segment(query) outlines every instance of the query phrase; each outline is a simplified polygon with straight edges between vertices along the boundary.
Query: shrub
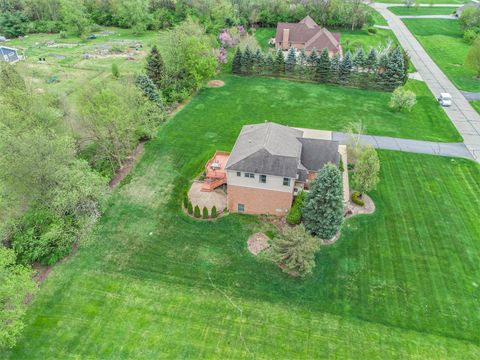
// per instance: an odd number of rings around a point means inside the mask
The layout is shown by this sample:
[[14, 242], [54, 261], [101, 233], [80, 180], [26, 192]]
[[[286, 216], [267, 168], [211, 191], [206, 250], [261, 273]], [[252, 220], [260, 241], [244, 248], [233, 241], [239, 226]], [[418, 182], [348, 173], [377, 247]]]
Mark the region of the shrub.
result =
[[286, 219], [287, 223], [293, 225], [299, 225], [302, 219], [302, 215], [301, 208], [303, 207], [303, 203], [305, 198], [305, 194], [304, 192], [300, 192], [295, 199], [294, 203], [288, 214]]
[[208, 209], [205, 207], [203, 207], [202, 214], [203, 219], [208, 219]]
[[188, 209], [187, 207], [188, 214], [192, 215], [193, 213], [193, 206], [191, 202], [189, 200], [188, 205]]
[[217, 216], [217, 210], [215, 206], [213, 206], [211, 210], [211, 218], [216, 218]]
[[194, 217], [196, 218], [200, 218], [201, 216], [200, 209], [197, 204], [194, 209]]
[[367, 30], [369, 34], [377, 34], [378, 31], [377, 28], [373, 27], [369, 27]]
[[401, 111], [405, 110], [407, 111], [411, 111], [413, 107], [416, 103], [416, 97], [415, 93], [402, 87], [398, 87], [392, 94], [389, 105], [389, 107], [397, 111]]
[[61, 39], [65, 39], [67, 38], [67, 34], [66, 31], [60, 31], [59, 35]]
[[464, 32], [463, 37], [464, 42], [465, 42], [470, 45], [477, 39], [478, 35], [478, 31], [473, 29], [469, 29]]
[[340, 172], [342, 172], [342, 174], [345, 170], [343, 160], [344, 159], [340, 158], [339, 167]]
[[183, 201], [183, 205], [185, 209], [187, 209], [189, 204], [189, 200], [187, 195], [184, 195]]
[[269, 230], [265, 232], [265, 235], [271, 240], [275, 238], [275, 232], [273, 230]]
[[111, 70], [112, 76], [116, 79], [118, 79], [120, 75], [119, 69], [117, 64], [116, 63], [112, 63]]
[[365, 202], [359, 197], [361, 197], [361, 193], [357, 191], [356, 191], [352, 193], [351, 198], [352, 202], [358, 205], [363, 207], [365, 204]]

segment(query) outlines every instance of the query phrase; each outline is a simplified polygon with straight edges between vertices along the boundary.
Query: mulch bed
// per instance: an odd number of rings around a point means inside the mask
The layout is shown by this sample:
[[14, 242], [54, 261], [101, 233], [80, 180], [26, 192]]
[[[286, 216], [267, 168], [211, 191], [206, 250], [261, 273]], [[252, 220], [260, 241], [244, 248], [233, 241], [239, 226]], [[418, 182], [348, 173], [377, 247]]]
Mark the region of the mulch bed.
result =
[[256, 256], [261, 252], [269, 248], [270, 246], [269, 242], [268, 244], [269, 237], [263, 233], [259, 232], [250, 236], [247, 242], [248, 248], [248, 249], [252, 254]]
[[224, 81], [218, 80], [213, 80], [209, 81], [207, 85], [210, 87], [223, 87], [225, 85]]
[[365, 214], [370, 214], [374, 213], [375, 209], [375, 205], [373, 201], [368, 195], [364, 194], [362, 196], [362, 202], [363, 200], [365, 204], [363, 207], [354, 203], [351, 201], [348, 202], [345, 209], [345, 218], [348, 218], [356, 215]]

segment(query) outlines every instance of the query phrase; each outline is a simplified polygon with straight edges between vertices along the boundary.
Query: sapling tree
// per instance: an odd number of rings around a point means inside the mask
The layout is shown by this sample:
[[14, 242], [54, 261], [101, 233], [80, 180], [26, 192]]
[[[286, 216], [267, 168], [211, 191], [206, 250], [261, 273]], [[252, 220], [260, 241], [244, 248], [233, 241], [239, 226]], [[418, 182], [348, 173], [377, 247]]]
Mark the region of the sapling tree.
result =
[[375, 189], [379, 181], [380, 161], [378, 155], [376, 151], [373, 147], [369, 146], [363, 149], [359, 156], [352, 179], [356, 189], [362, 194], [370, 191]]

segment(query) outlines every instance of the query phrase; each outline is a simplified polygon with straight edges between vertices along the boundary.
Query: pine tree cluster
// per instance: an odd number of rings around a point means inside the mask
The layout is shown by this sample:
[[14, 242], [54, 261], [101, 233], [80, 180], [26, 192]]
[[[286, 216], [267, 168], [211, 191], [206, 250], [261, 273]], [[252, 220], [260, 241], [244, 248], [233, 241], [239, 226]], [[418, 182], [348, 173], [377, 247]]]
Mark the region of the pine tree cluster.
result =
[[285, 58], [283, 51], [279, 50], [273, 55], [269, 52], [265, 54], [258, 49], [254, 54], [248, 46], [243, 51], [237, 47], [232, 63], [232, 72], [236, 74], [277, 76], [307, 80], [323, 83], [332, 83], [355, 87], [381, 89], [387, 91], [392, 91], [406, 82], [408, 78], [408, 66], [405, 62], [405, 57], [400, 47], [394, 49], [387, 54], [379, 56], [374, 48], [366, 54], [363, 49], [359, 49], [354, 55], [347, 51], [342, 58], [338, 55], [331, 58], [328, 49], [323, 49], [319, 55], [314, 48], [308, 56], [302, 48], [299, 54], [292, 47]]

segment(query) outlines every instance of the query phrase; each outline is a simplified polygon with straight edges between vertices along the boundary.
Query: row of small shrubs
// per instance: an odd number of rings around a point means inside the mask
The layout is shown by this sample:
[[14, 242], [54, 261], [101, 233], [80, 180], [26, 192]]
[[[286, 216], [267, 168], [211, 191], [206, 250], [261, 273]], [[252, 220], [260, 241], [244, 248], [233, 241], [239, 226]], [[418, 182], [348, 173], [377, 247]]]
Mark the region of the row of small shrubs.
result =
[[301, 211], [305, 197], [305, 191], [304, 193], [303, 191], [299, 193], [295, 199], [294, 203], [289, 212], [286, 219], [287, 223], [291, 225], [299, 225], [302, 219], [302, 213]]
[[365, 202], [361, 199], [361, 193], [357, 191], [356, 191], [352, 193], [351, 198], [353, 202], [354, 203], [360, 206], [365, 206]]
[[[190, 202], [187, 196], [185, 196], [183, 200], [183, 205], [185, 209], [187, 209], [188, 215], [192, 215], [196, 218], [199, 218], [208, 219], [209, 217], [208, 207], [203, 207], [202, 212], [197, 204], [195, 207], [194, 207], [191, 201]], [[215, 206], [213, 206], [211, 210], [210, 217], [211, 218], [216, 218], [218, 215], [217, 210]]]

